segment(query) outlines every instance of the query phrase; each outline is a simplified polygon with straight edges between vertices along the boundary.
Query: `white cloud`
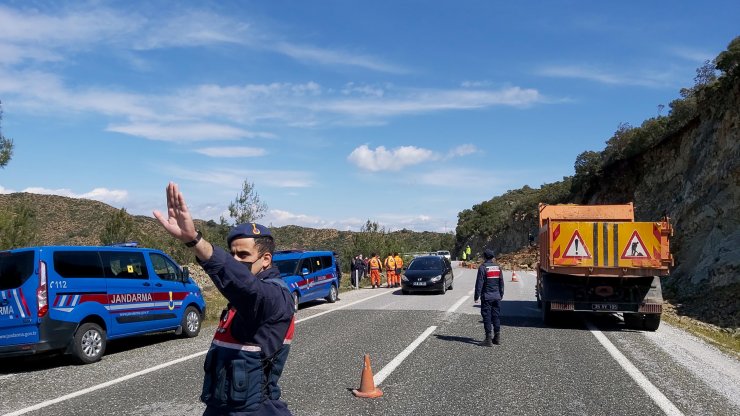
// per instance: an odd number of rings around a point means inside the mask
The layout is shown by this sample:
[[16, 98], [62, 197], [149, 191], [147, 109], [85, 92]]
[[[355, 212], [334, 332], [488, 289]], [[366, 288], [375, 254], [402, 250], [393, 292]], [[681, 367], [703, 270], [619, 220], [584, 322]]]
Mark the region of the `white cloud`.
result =
[[96, 188], [86, 193], [78, 194], [66, 188], [55, 189], [51, 189], [39, 187], [29, 187], [20, 192], [25, 192], [39, 194], [64, 196], [74, 198], [81, 198], [95, 200], [111, 204], [119, 204], [126, 201], [128, 198], [128, 192], [124, 190], [112, 190], [105, 188]]
[[717, 55], [706, 51], [702, 50], [695, 49], [687, 47], [674, 47], [669, 50], [674, 56], [690, 61], [697, 63], [702, 63], [707, 60], [711, 60]]
[[233, 140], [241, 138], [255, 137], [254, 133], [235, 127], [210, 123], [194, 123], [190, 124], [184, 123], [167, 125], [154, 123], [137, 123], [139, 124], [117, 125], [111, 125], [106, 128], [107, 131], [115, 132], [156, 140], [179, 142], [210, 140], [214, 139]]
[[263, 156], [267, 154], [266, 150], [262, 148], [246, 147], [210, 147], [197, 149], [196, 148], [195, 152], [212, 157], [228, 158], [249, 157], [254, 157]]
[[190, 181], [217, 185], [221, 188], [227, 189], [241, 190], [244, 180], [247, 179], [255, 184], [259, 192], [260, 187], [265, 186], [279, 188], [304, 188], [313, 186], [315, 182], [313, 178], [314, 174], [308, 171], [272, 170], [251, 170], [219, 169], [205, 170], [194, 172], [191, 170], [173, 166], [169, 167], [164, 167], [164, 171], [173, 177], [190, 180]]
[[537, 72], [538, 75], [557, 78], [564, 78], [581, 79], [611, 85], [625, 85], [651, 87], [655, 88], [668, 87], [673, 87], [675, 83], [675, 76], [672, 72], [662, 71], [641, 71], [633, 73], [618, 73], [598, 68], [585, 65], [555, 65], [541, 68]]
[[363, 170], [374, 171], [397, 171], [409, 166], [437, 159], [438, 157], [433, 151], [412, 146], [402, 146], [389, 151], [383, 146], [379, 146], [375, 150], [371, 150], [367, 145], [361, 145], [350, 153], [348, 160]]
[[451, 150], [448, 154], [448, 158], [465, 156], [471, 154], [478, 153], [479, 149], [475, 145], [471, 144], [464, 144], [456, 147]]
[[410, 72], [402, 67], [382, 62], [379, 58], [371, 56], [365, 56], [341, 51], [324, 49], [308, 45], [302, 45], [283, 42], [277, 42], [273, 47], [277, 51], [300, 61], [316, 62], [324, 65], [335, 66], [339, 65], [344, 66], [354, 66], [380, 72], [402, 74]]
[[1, 185], [0, 186], [0, 194], [7, 194], [14, 193], [17, 192], [12, 189], [6, 188]]

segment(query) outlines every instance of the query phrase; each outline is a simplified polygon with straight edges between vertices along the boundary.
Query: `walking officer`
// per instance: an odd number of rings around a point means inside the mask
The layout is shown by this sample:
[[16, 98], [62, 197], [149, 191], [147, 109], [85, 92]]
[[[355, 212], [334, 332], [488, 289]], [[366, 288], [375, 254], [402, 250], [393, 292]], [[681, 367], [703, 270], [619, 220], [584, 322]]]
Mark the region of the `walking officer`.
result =
[[[500, 303], [504, 295], [504, 281], [500, 267], [495, 261], [493, 251], [489, 249], [484, 249], [484, 261], [478, 269], [474, 297], [475, 304], [481, 301], [481, 314], [483, 319], [485, 334], [485, 340], [479, 345], [490, 347], [494, 344], [500, 344]], [[493, 326], [493, 340], [491, 336]]]
[[288, 289], [272, 261], [275, 244], [269, 229], [256, 223], [247, 223], [236, 226], [228, 233], [227, 241], [231, 254], [208, 243], [196, 229], [182, 194], [172, 181], [167, 188], [168, 219], [156, 210], [153, 214], [169, 234], [191, 248], [201, 266], [229, 303], [224, 311], [205, 360], [204, 368], [205, 372], [201, 398], [206, 405], [204, 416], [218, 415], [239, 416], [274, 415], [291, 415], [286, 403], [280, 400], [281, 392], [278, 382], [286, 362], [294, 332], [294, 305]]

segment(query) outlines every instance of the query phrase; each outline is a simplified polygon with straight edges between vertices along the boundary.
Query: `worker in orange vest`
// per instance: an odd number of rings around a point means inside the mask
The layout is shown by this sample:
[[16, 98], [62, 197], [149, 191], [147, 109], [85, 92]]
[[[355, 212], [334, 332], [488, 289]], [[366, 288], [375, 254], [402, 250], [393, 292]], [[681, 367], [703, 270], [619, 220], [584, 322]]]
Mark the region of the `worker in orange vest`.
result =
[[381, 271], [381, 261], [376, 253], [372, 253], [369, 261], [368, 262], [368, 266], [370, 270], [370, 274], [371, 284], [373, 289], [379, 287], [380, 287], [381, 279], [380, 273]]
[[402, 273], [403, 261], [398, 252], [397, 254], [397, 251], [394, 255], [395, 265], [396, 269], [395, 278], [395, 287], [400, 287], [401, 285], [401, 275]]
[[392, 253], [388, 253], [388, 255], [384, 262], [385, 269], [386, 271], [386, 275], [387, 287], [395, 287], [395, 283], [396, 277], [395, 278], [396, 270], [395, 260]]

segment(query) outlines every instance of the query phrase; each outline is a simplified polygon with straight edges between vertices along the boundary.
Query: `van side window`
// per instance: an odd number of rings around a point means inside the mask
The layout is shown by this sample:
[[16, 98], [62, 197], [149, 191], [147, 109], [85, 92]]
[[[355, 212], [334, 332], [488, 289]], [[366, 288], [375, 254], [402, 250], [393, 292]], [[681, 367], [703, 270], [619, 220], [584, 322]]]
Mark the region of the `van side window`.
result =
[[143, 253], [139, 252], [126, 252], [104, 251], [99, 254], [101, 254], [103, 264], [105, 269], [106, 277], [113, 278], [136, 279], [148, 279], [148, 274], [144, 258]]
[[332, 268], [332, 256], [321, 256], [321, 268], [324, 269]]
[[5, 252], [0, 254], [0, 291], [10, 289], [14, 289], [20, 287], [34, 272], [34, 251], [25, 251], [23, 252], [11, 253]]
[[99, 255], [96, 251], [55, 251], [53, 254], [54, 270], [61, 276], [65, 278], [100, 278], [104, 276], [103, 269]]
[[160, 254], [154, 253], [150, 253], [150, 258], [155, 272], [160, 278], [164, 280], [175, 281], [181, 281], [181, 272], [180, 268], [175, 266], [169, 259]]

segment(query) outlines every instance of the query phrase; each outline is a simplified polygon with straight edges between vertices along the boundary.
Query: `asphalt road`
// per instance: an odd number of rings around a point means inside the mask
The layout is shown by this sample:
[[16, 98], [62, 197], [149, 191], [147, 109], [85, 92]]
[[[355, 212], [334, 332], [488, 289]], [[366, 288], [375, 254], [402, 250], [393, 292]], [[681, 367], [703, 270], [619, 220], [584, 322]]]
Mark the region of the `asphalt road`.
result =
[[[296, 335], [281, 383], [285, 400], [295, 415], [471, 415], [498, 414], [519, 415], [636, 415], [653, 414], [722, 415], [740, 414], [740, 361], [665, 323], [653, 334], [625, 329], [618, 315], [574, 316], [555, 329], [542, 326], [534, 299], [534, 275], [517, 271], [520, 282], [511, 282], [511, 272], [505, 272], [506, 296], [502, 308], [502, 345], [487, 348], [476, 345], [484, 337], [479, 309], [472, 301], [475, 270], [455, 269], [454, 289], [443, 295], [402, 295], [398, 289], [365, 289], [344, 293], [336, 304], [318, 302], [301, 308], [297, 317]], [[67, 357], [0, 361], [0, 415], [200, 415], [204, 409], [199, 400], [203, 360], [214, 328], [205, 328], [197, 339], [179, 339], [168, 333], [112, 342], [101, 363], [83, 366], [74, 365]], [[364, 354], [369, 354], [376, 382], [385, 395], [376, 399], [356, 399], [349, 390], [359, 388]]]

